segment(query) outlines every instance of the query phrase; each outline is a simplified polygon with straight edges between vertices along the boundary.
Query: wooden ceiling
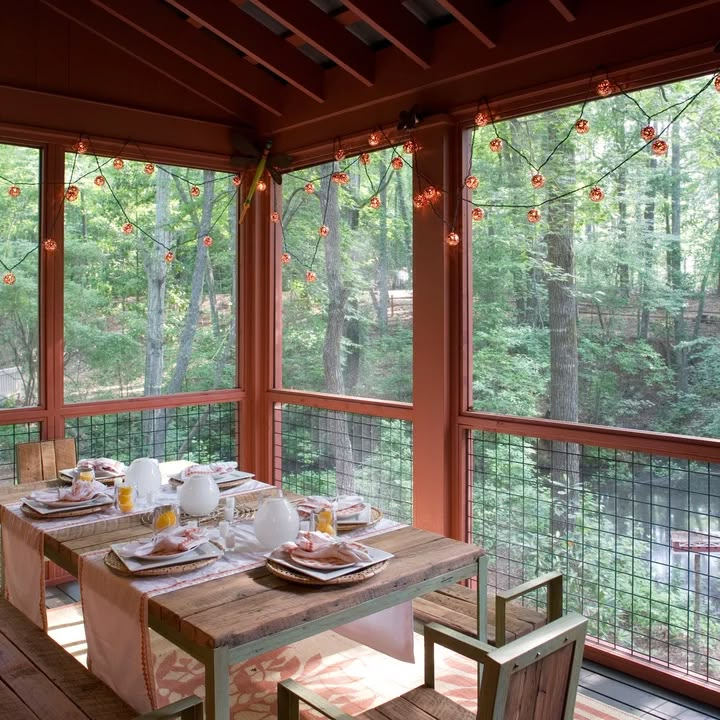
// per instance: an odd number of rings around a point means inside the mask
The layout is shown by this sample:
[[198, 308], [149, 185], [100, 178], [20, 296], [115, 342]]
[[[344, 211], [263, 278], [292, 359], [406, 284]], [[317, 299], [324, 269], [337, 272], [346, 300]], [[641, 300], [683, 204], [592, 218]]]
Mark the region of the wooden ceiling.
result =
[[418, 103], [430, 113], [446, 112], [488, 98], [531, 95], [543, 86], [578, 81], [601, 66], [611, 70], [670, 57], [695, 58], [698, 71], [720, 61], [711, 51], [718, 40], [719, 0], [364, 0], [37, 0], [38, 7], [91, 35], [146, 67], [148, 77], [126, 85], [127, 106], [154, 110], [153, 84], [171, 82], [196, 103], [195, 117], [234, 125], [249, 124], [286, 148], [325, 140], [393, 121], [400, 111]]

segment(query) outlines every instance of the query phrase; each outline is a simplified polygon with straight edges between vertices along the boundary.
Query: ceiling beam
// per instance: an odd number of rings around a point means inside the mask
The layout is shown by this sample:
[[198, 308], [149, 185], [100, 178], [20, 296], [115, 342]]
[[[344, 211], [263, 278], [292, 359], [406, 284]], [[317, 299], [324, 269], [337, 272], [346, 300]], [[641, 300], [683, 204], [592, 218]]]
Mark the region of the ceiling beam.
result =
[[227, 0], [167, 0], [167, 2], [258, 63], [266, 67], [302, 92], [318, 102], [323, 102], [323, 69], [269, 29]]
[[360, 40], [349, 32], [338, 22], [313, 4], [309, 3], [302, 5], [295, 0], [253, 0], [253, 4], [258, 7], [275, 20], [285, 26], [296, 36], [322, 53], [366, 86], [372, 86], [374, 77], [374, 52]]
[[146, 0], [142, 3], [129, 3], [124, 0], [90, 0], [96, 5], [114, 17], [156, 43], [200, 69], [273, 114], [279, 116], [284, 88], [281, 83], [236, 55], [233, 51], [205, 33], [195, 29], [170, 9], [154, 0]]
[[429, 69], [432, 45], [432, 33], [424, 24], [398, 3], [392, 3], [387, 0], [343, 0], [343, 4], [361, 20], [366, 23], [388, 40], [421, 67], [425, 69]]
[[91, 33], [194, 94], [200, 99], [215, 106], [236, 117], [242, 117], [247, 111], [247, 101], [230, 88], [212, 78], [192, 64], [188, 63], [154, 43], [148, 43], [144, 36], [122, 23], [118, 23], [109, 15], [93, 5], [89, 0], [39, 0], [47, 7]]
[[497, 44], [490, 36], [494, 34], [489, 29], [493, 25], [497, 9], [490, 6], [489, 1], [467, 0], [436, 0], [436, 2], [448, 12], [473, 35], [489, 48], [494, 48]]
[[576, 21], [576, 13], [575, 9], [577, 4], [574, 0], [549, 0], [550, 4], [559, 12], [566, 21], [571, 22]]

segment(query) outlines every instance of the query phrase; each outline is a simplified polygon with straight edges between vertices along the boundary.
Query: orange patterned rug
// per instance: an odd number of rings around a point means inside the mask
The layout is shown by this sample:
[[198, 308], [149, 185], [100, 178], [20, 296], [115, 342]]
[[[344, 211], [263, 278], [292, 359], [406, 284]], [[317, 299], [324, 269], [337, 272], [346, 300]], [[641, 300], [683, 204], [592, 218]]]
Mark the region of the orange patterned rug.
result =
[[[327, 632], [316, 637], [281, 648], [235, 666], [231, 680], [231, 703], [233, 720], [269, 720], [276, 717], [276, 686], [279, 680], [295, 678], [351, 715], [359, 714], [422, 683], [422, 638], [416, 636], [416, 661], [414, 665], [397, 661], [331, 632]], [[169, 702], [191, 694], [204, 695], [201, 669], [197, 663], [158, 637], [154, 647], [156, 654], [156, 674], [161, 696]], [[469, 661], [438, 647], [439, 662], [436, 667], [438, 689], [472, 711], [475, 711], [475, 666]], [[634, 716], [579, 694], [576, 705], [575, 720], [626, 720]], [[306, 710], [302, 717], [318, 717]]]

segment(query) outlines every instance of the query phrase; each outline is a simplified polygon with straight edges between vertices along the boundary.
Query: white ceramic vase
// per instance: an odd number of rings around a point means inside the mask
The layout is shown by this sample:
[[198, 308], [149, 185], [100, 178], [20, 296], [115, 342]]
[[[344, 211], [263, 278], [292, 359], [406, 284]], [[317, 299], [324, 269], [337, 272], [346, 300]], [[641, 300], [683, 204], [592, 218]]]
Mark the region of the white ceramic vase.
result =
[[284, 497], [268, 497], [257, 511], [254, 523], [254, 529], [257, 540], [264, 548], [275, 548], [285, 542], [295, 540], [299, 532], [300, 520], [296, 507]]
[[178, 501], [182, 510], [192, 516], [202, 516], [209, 515], [218, 507], [220, 494], [217, 484], [210, 472], [206, 473], [194, 473], [184, 478], [184, 482], [177, 490]]
[[162, 478], [158, 461], [152, 458], [138, 458], [131, 463], [125, 474], [125, 482], [135, 487], [139, 498], [143, 500], [147, 499], [152, 501], [155, 495], [160, 492], [162, 482]]

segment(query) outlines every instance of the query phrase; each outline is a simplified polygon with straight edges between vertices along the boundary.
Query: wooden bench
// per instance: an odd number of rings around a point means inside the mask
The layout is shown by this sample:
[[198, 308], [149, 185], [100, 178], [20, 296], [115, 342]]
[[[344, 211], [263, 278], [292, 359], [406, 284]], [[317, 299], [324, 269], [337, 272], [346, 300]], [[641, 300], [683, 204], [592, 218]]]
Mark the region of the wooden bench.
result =
[[[505, 591], [498, 592], [495, 596], [495, 603], [490, 597], [488, 604], [488, 643], [498, 646], [529, 633], [543, 625], [562, 616], [563, 588], [562, 573], [551, 572]], [[419, 630], [428, 623], [435, 622], [468, 635], [477, 637], [477, 594], [475, 589], [456, 584], [413, 600], [414, 617]], [[547, 614], [510, 602], [510, 601], [542, 587], [547, 587]]]
[[[4, 599], [0, 599], [0, 707], [2, 720], [139, 720], [137, 713], [75, 659]], [[141, 716], [143, 720], [179, 717], [183, 720], [203, 720], [202, 700], [194, 696]], [[126, 661], [122, 658], [118, 658], [118, 664]]]

